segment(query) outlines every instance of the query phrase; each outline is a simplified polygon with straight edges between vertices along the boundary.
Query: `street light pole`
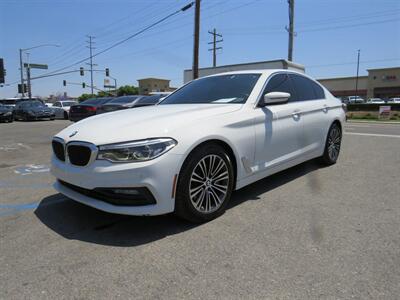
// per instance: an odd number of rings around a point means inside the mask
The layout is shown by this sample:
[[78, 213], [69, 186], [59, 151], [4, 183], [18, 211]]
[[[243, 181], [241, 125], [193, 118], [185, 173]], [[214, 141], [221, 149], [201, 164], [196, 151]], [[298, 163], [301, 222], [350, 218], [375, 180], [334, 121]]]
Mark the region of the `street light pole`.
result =
[[20, 66], [20, 71], [21, 87], [21, 93], [22, 97], [25, 97], [24, 84], [23, 67], [22, 53], [23, 49], [19, 49]]
[[[23, 66], [24, 68], [23, 59], [23, 52], [26, 51], [37, 48], [42, 47], [49, 46], [60, 47], [60, 45], [56, 44], [41, 44], [43, 45], [38, 45], [33, 47], [22, 49], [21, 47], [19, 50], [20, 62], [20, 66], [21, 86], [21, 93], [23, 98], [25, 95], [24, 85]], [[31, 93], [30, 76], [30, 72], [29, 61], [28, 59], [27, 75], [27, 79], [28, 91], [29, 99], [31, 99]]]
[[360, 49], [358, 50], [357, 61], [357, 65], [356, 80], [355, 93], [356, 99], [358, 95], [358, 84], [359, 74], [359, 70], [360, 54]]

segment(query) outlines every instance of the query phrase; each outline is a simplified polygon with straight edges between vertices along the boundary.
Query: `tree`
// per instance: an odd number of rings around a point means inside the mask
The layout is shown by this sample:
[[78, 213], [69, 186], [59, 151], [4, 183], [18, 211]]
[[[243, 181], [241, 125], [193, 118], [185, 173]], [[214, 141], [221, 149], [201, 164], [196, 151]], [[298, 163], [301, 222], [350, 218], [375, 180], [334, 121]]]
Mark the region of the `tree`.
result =
[[78, 101], [81, 102], [90, 98], [92, 98], [96, 96], [91, 94], [84, 94], [86, 93], [82, 94], [82, 95], [78, 97]]
[[133, 86], [126, 85], [118, 88], [117, 93], [118, 96], [131, 95], [137, 95], [139, 92], [138, 88]]

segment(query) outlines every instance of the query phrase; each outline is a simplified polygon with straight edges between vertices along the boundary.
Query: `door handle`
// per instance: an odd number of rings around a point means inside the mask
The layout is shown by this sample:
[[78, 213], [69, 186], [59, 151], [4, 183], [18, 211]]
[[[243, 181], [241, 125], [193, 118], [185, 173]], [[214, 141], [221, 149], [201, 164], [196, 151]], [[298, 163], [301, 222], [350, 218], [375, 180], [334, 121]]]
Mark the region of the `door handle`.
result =
[[328, 112], [328, 106], [326, 105], [324, 105], [322, 109], [323, 112], [326, 113]]
[[296, 110], [291, 114], [294, 119], [299, 119], [300, 117], [301, 111], [300, 110]]

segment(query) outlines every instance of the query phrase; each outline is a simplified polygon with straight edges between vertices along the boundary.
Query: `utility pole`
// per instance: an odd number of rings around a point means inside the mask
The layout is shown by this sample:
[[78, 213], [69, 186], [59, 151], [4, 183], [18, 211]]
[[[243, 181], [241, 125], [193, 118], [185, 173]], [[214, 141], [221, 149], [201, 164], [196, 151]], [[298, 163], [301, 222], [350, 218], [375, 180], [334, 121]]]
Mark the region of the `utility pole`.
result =
[[[217, 33], [215, 28], [214, 27], [213, 31], [208, 31], [209, 34], [213, 35], [213, 41], [208, 43], [209, 44], [213, 44], [213, 48], [212, 49], [208, 49], [209, 51], [213, 51], [213, 67], [216, 67], [216, 50], [222, 49], [222, 47], [216, 47], [217, 43], [221, 42], [223, 41], [222, 36], [222, 35]], [[220, 40], [217, 40], [217, 36], [221, 38]]]
[[295, 35], [294, 28], [294, 1], [296, 0], [288, 0], [289, 6], [289, 28], [286, 28], [289, 34], [288, 53], [288, 61], [292, 61], [293, 59], [293, 40]]
[[356, 79], [355, 93], [356, 99], [358, 95], [358, 86], [359, 70], [360, 54], [360, 49], [358, 49], [357, 52], [358, 52], [357, 57], [357, 64]]
[[28, 96], [30, 100], [32, 98], [31, 87], [31, 83], [30, 68], [29, 53], [25, 53], [27, 54], [27, 69], [26, 67], [27, 75], [27, 80]]
[[22, 97], [25, 97], [24, 84], [23, 67], [23, 59], [22, 55], [23, 49], [19, 49], [20, 66], [20, 72], [21, 88], [21, 93]]
[[196, 0], [195, 3], [195, 10], [194, 31], [194, 39], [193, 60], [193, 67], [192, 65], [193, 79], [194, 79], [198, 78], [199, 58], [199, 46], [200, 16], [200, 0]]
[[88, 47], [90, 51], [90, 63], [87, 64], [90, 66], [91, 84], [91, 94], [93, 95], [94, 88], [93, 83], [93, 66], [96, 64], [93, 64], [93, 49], [96, 49], [93, 46], [93, 41], [94, 37], [89, 35], [89, 37], [88, 35], [89, 41], [87, 41], [89, 45]]

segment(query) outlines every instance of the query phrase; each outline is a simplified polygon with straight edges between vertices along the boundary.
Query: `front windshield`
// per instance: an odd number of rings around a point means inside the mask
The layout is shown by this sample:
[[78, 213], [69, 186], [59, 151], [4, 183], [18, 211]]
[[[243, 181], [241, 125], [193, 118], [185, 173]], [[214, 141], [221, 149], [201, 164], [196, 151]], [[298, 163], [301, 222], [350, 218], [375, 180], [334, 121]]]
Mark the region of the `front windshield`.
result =
[[241, 104], [245, 103], [261, 74], [232, 74], [230, 75], [225, 75], [213, 76], [199, 79], [191, 82], [167, 97], [159, 104], [183, 104], [206, 103], [214, 104], [233, 103]]
[[40, 101], [28, 101], [30, 102], [23, 103], [22, 106], [25, 107], [47, 107]]

